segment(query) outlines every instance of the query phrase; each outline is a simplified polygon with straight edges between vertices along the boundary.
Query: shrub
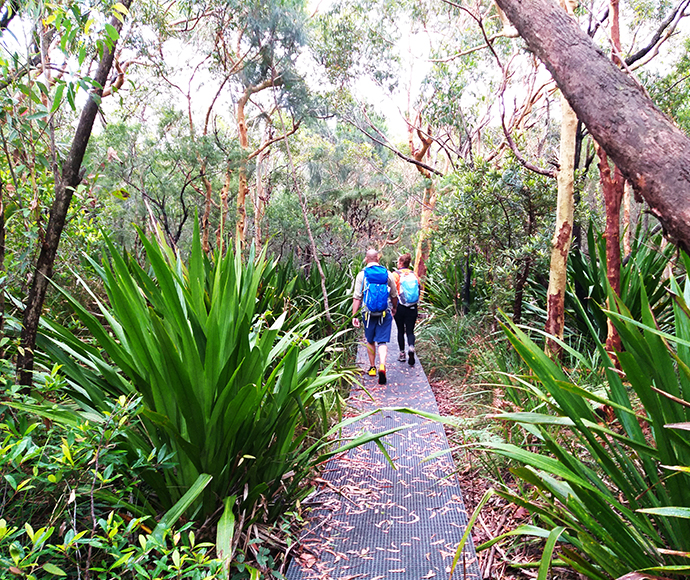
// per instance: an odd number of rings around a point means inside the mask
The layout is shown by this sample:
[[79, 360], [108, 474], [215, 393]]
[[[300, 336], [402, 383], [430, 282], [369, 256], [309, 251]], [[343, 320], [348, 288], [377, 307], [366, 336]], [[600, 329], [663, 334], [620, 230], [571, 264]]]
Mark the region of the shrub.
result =
[[[512, 472], [533, 488], [528, 498], [506, 491], [502, 495], [530, 511], [543, 528], [522, 528], [523, 533], [544, 536], [559, 529], [562, 561], [584, 576], [595, 579], [617, 578], [634, 571], [646, 573], [674, 573], [688, 571], [686, 556], [690, 548], [690, 437], [686, 434], [690, 428], [690, 308], [690, 281], [686, 280], [684, 292], [672, 278], [671, 286], [674, 303], [670, 334], [658, 329], [642, 278], [639, 282], [641, 321], [636, 321], [621, 300], [610, 299], [616, 308], [608, 314], [621, 335], [624, 351], [617, 354], [621, 372], [610, 360], [592, 325], [606, 383], [604, 392], [592, 392], [573, 381], [567, 371], [546, 356], [521, 330], [512, 325], [505, 330], [511, 342], [534, 374], [519, 379], [543, 404], [531, 412], [501, 414], [497, 418], [522, 425], [532, 438], [531, 450], [507, 444], [489, 445], [493, 451], [523, 464]], [[590, 359], [570, 348], [570, 354], [586, 365]]]
[[97, 348], [56, 323], [49, 323], [42, 345], [54, 360], [59, 361], [71, 385], [70, 394], [85, 409], [107, 414], [113, 397], [139, 395], [143, 402], [138, 427], [128, 430], [125, 437], [130, 459], [170, 453], [177, 467], [173, 470], [147, 470], [141, 474], [154, 490], [161, 507], [168, 510], [203, 479], [201, 500], [193, 503], [187, 513], [211, 517], [221, 505], [231, 506], [240, 527], [260, 518], [271, 521], [297, 498], [303, 478], [327, 442], [310, 440], [306, 409], [320, 400], [343, 376], [331, 363], [324, 371], [320, 368], [333, 336], [315, 342], [307, 339], [308, 320], [293, 329], [286, 326], [286, 311], [279, 316], [257, 311], [260, 284], [267, 285], [267, 262], [263, 255], [243, 261], [239, 252], [207, 259], [196, 236], [188, 266], [168, 247], [141, 236], [151, 270], [143, 270], [134, 259], [118, 253], [109, 243], [110, 257], [99, 269], [109, 300], [109, 306], [96, 300], [101, 313], [98, 318], [65, 293], [75, 311], [96, 340]]

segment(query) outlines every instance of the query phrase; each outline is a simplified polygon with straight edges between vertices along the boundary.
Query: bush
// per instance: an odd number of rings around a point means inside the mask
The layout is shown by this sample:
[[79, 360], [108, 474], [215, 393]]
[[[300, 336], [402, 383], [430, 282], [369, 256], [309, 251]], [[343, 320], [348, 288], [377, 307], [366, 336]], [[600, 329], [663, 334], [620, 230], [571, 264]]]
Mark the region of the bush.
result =
[[85, 410], [108, 414], [113, 397], [141, 395], [143, 405], [138, 424], [123, 434], [130, 459], [170, 454], [177, 467], [173, 470], [145, 470], [141, 475], [154, 490], [161, 509], [170, 509], [190, 490], [197, 488], [201, 499], [190, 504], [186, 513], [209, 517], [225, 504], [234, 512], [240, 529], [256, 520], [272, 521], [299, 497], [302, 481], [327, 442], [309, 440], [311, 423], [305, 410], [313, 405], [318, 408], [327, 393], [344, 376], [330, 364], [324, 371], [320, 368], [333, 337], [311, 342], [306, 336], [310, 320], [291, 328], [286, 325], [287, 311], [278, 316], [257, 310], [260, 285], [269, 286], [268, 264], [263, 256], [252, 256], [244, 263], [240, 254], [232, 252], [211, 261], [202, 252], [196, 236], [188, 266], [169, 247], [140, 236], [150, 264], [150, 271], [143, 270], [134, 259], [118, 253], [110, 244], [110, 261], [98, 267], [111, 305], [98, 303], [102, 315], [98, 318], [65, 293], [78, 316], [97, 341], [98, 348], [53, 322], [41, 343], [69, 379], [71, 395]]
[[[516, 379], [542, 403], [530, 412], [501, 414], [497, 418], [523, 426], [532, 442], [530, 450], [507, 444], [488, 445], [493, 451], [524, 465], [511, 471], [533, 489], [528, 497], [505, 491], [502, 495], [531, 512], [542, 528], [522, 528], [525, 535], [560, 535], [560, 560], [585, 576], [598, 580], [617, 578], [634, 571], [646, 573], [674, 573], [688, 571], [686, 556], [690, 548], [690, 438], [687, 434], [690, 427], [690, 308], [690, 281], [686, 281], [684, 292], [672, 278], [671, 291], [674, 301], [670, 333], [659, 331], [640, 273], [639, 277], [641, 321], [636, 321], [626, 306], [610, 294], [614, 310], [608, 314], [620, 334], [625, 351], [616, 354], [621, 370], [616, 368], [605, 351], [595, 327], [590, 328], [596, 342], [606, 382], [603, 391], [591, 391], [576, 382], [562, 366], [548, 358], [522, 331], [512, 325], [505, 332], [533, 374]], [[593, 360], [571, 349], [569, 353], [585, 367]]]

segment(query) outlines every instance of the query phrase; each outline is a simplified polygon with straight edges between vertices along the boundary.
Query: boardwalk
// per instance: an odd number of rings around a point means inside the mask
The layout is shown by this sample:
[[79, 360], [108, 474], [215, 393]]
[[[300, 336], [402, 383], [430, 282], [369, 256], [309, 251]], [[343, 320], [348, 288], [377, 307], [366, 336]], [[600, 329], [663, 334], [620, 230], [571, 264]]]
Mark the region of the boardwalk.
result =
[[[353, 426], [352, 435], [362, 431], [377, 432], [403, 425], [405, 429], [386, 438], [387, 449], [397, 469], [393, 469], [373, 443], [351, 451], [345, 456], [332, 459], [325, 468], [320, 491], [309, 499], [313, 509], [308, 529], [302, 537], [306, 550], [301, 558], [294, 560], [287, 573], [288, 580], [367, 580], [448, 578], [451, 564], [468, 519], [450, 455], [444, 454], [428, 460], [430, 455], [449, 449], [442, 425], [412, 415], [394, 412], [380, 412]], [[375, 378], [363, 376], [364, 389], [354, 389], [348, 402], [357, 412], [386, 407], [406, 406], [433, 413], [438, 413], [435, 399], [419, 361], [414, 367], [395, 361], [396, 349], [391, 349], [387, 385], [378, 385]], [[452, 576], [458, 579], [478, 580], [479, 576], [475, 553], [470, 540]], [[364, 348], [360, 346], [359, 363], [362, 368], [368, 365]]]

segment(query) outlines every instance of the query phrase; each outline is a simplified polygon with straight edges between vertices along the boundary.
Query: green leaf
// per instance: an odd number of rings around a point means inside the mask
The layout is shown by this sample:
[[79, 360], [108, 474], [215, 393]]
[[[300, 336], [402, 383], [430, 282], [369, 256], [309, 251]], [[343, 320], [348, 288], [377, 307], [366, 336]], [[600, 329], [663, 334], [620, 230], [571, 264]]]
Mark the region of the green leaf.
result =
[[116, 28], [112, 25], [108, 23], [105, 26], [105, 28], [106, 32], [109, 38], [112, 42], [116, 42], [119, 38], [119, 33]]
[[543, 552], [538, 572], [537, 580], [547, 580], [555, 546], [561, 534], [566, 530], [560, 526], [553, 529], [548, 536]]
[[200, 474], [195, 482], [185, 494], [180, 499], [161, 519], [154, 530], [152, 535], [158, 541], [162, 543], [165, 533], [171, 529], [171, 528], [188, 508], [197, 500], [205, 488], [212, 481], [212, 476], [207, 474]]
[[647, 508], [643, 508], [636, 510], [637, 512], [650, 514], [663, 516], [667, 517], [688, 518], [690, 519], [690, 508], [686, 507], [679, 507], [665, 506], [667, 507]]
[[67, 576], [67, 573], [57, 566], [53, 564], [49, 563], [45, 563], [43, 566], [44, 571], [50, 574], [57, 576]]
[[228, 575], [230, 562], [233, 556], [233, 542], [235, 527], [235, 517], [233, 512], [233, 508], [237, 497], [233, 495], [224, 499], [224, 511], [217, 525], [216, 548], [216, 552], [219, 558], [223, 560], [225, 570]]

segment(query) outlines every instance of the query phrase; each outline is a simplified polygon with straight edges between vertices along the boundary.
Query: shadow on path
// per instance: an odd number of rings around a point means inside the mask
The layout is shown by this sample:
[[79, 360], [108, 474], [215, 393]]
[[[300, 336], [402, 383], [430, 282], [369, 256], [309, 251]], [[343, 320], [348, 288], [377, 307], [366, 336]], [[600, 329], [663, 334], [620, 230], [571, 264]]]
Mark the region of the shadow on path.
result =
[[[304, 503], [312, 508], [308, 527], [302, 536], [304, 553], [293, 561], [287, 573], [288, 580], [317, 579], [322, 580], [449, 579], [451, 565], [468, 520], [451, 455], [447, 453], [428, 459], [430, 455], [448, 451], [448, 443], [442, 425], [413, 415], [383, 410], [351, 426], [345, 435], [355, 435], [363, 431], [378, 432], [400, 426], [407, 428], [385, 438], [386, 448], [395, 465], [394, 470], [377, 446], [371, 443], [328, 461], [320, 480], [320, 489]], [[387, 385], [377, 385], [377, 379], [363, 375], [363, 388], [353, 389], [348, 402], [355, 412], [387, 407], [407, 407], [438, 414], [437, 404], [419, 360], [414, 366], [395, 360], [398, 348], [390, 348]], [[475, 551], [470, 539], [466, 544], [453, 575], [455, 579], [479, 580]], [[361, 368], [368, 368], [365, 346], [359, 348], [358, 363]]]

